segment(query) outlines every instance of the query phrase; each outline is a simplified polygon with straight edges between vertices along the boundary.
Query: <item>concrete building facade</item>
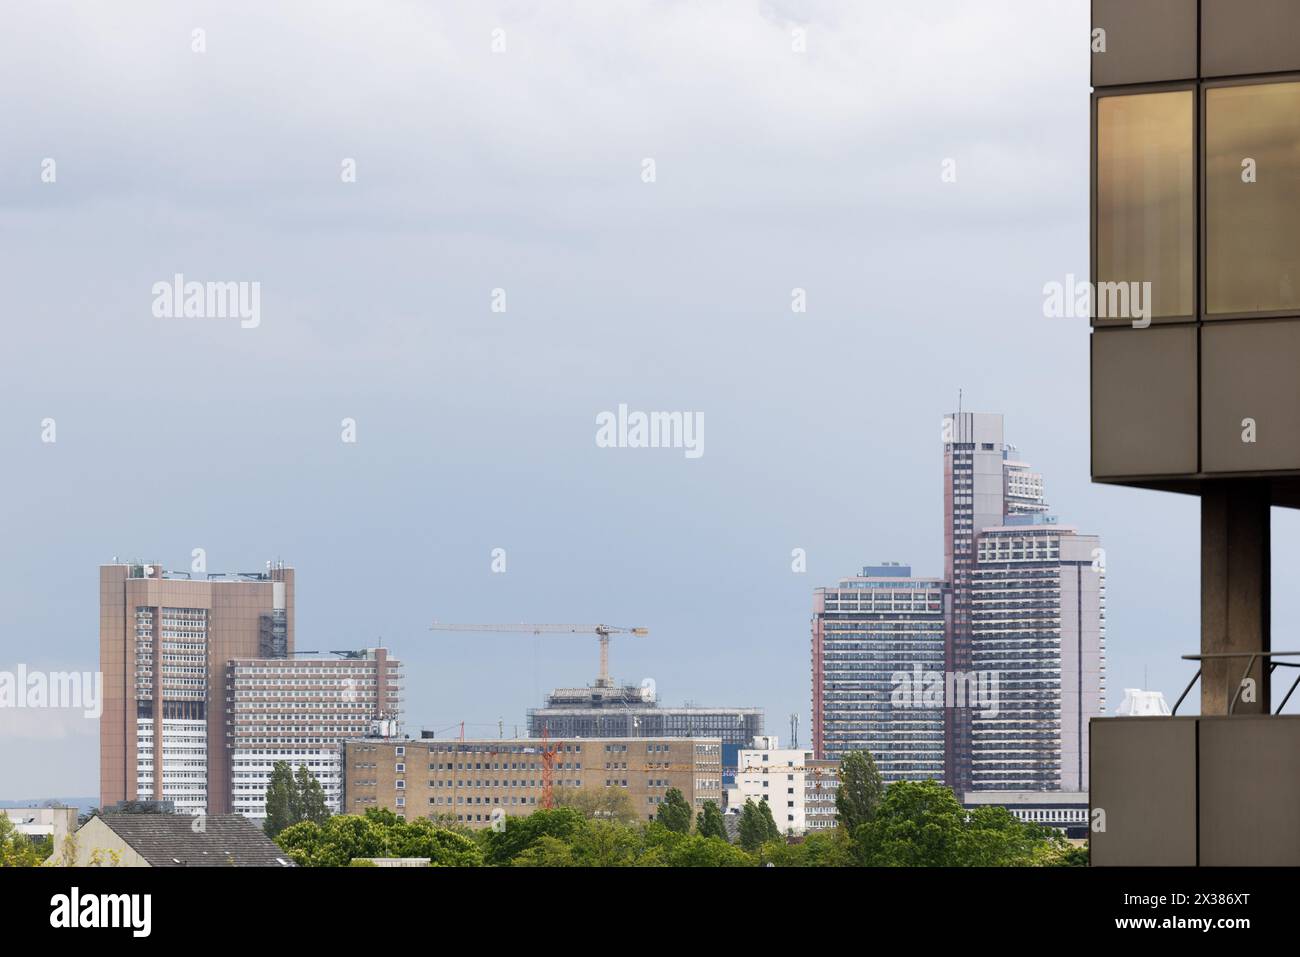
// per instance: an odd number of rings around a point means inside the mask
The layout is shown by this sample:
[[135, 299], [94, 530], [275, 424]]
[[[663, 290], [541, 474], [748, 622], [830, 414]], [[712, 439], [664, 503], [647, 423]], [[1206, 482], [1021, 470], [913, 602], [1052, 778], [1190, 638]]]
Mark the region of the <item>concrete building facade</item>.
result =
[[775, 823], [784, 834], [799, 836], [811, 831], [834, 829], [836, 822], [835, 797], [839, 781], [839, 761], [816, 760], [811, 750], [780, 747], [776, 736], [758, 736], [749, 748], [741, 749], [735, 785], [727, 791], [727, 813], [739, 814], [748, 799], [757, 803], [766, 797]]
[[1294, 865], [1300, 862], [1299, 716], [1275, 713], [1270, 678], [1291, 652], [1272, 650], [1271, 508], [1300, 506], [1300, 411], [1295, 372], [1300, 356], [1300, 88], [1300, 5], [1288, 0], [1092, 0], [1091, 277], [1094, 288], [1146, 290], [1145, 316], [1094, 311], [1090, 340], [1092, 480], [1195, 495], [1200, 497], [1200, 642], [1186, 695], [1200, 682], [1200, 717], [1174, 714], [1113, 717], [1093, 722], [1091, 809], [1107, 821], [1089, 839], [1093, 865]]
[[227, 663], [226, 699], [231, 757], [231, 810], [257, 821], [265, 818], [265, 796], [274, 764], [284, 760], [293, 770], [304, 765], [323, 787], [327, 807], [336, 814], [341, 810], [343, 740], [368, 737], [383, 729], [385, 736], [398, 736], [402, 705], [401, 662], [391, 657], [385, 648], [351, 652], [340, 658], [234, 659]]
[[606, 688], [588, 686], [584, 688], [556, 689], [549, 694], [544, 707], [531, 709], [527, 712], [529, 736], [540, 737], [545, 731], [552, 737], [717, 737], [727, 744], [744, 745], [763, 732], [764, 715], [761, 709], [749, 707], [660, 707], [653, 692], [637, 686]]
[[487, 827], [503, 815], [528, 815], [544, 805], [545, 752], [551, 750], [552, 789], [621, 789], [626, 791], [638, 819], [653, 820], [669, 788], [678, 788], [697, 814], [707, 800], [722, 806], [721, 739], [693, 738], [506, 739], [455, 741], [431, 739], [369, 739], [344, 742], [343, 813], [360, 814], [372, 807], [385, 808], [409, 819], [423, 817], [444, 818], [475, 828]]
[[969, 707], [971, 729], [970, 790], [1042, 790], [1084, 792], [1088, 789], [1088, 721], [1105, 713], [1105, 575], [1098, 538], [1054, 523], [1041, 514], [1008, 517], [1006, 526], [983, 529], [977, 539], [976, 563], [971, 571], [971, 664], [984, 697]]
[[835, 761], [854, 751], [869, 751], [885, 781], [934, 779], [944, 781], [945, 709], [910, 687], [931, 675], [943, 673], [945, 666], [945, 638], [951, 599], [946, 581], [912, 577], [910, 566], [894, 565], [867, 566], [859, 576], [842, 579], [836, 587], [815, 590], [813, 613], [813, 756]]

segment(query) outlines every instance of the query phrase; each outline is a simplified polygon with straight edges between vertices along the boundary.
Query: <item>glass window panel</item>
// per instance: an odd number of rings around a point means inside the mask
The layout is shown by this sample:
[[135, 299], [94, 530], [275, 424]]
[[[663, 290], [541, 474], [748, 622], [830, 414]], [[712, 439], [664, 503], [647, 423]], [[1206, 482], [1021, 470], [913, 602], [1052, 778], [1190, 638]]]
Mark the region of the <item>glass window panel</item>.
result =
[[1300, 306], [1300, 82], [1214, 88], [1206, 91], [1206, 277], [1207, 313], [1215, 315], [1299, 310]]
[[1193, 119], [1193, 91], [1102, 97], [1097, 102], [1097, 283], [1150, 283], [1151, 312], [1154, 317], [1185, 317], [1193, 314], [1195, 228], [1194, 224]]

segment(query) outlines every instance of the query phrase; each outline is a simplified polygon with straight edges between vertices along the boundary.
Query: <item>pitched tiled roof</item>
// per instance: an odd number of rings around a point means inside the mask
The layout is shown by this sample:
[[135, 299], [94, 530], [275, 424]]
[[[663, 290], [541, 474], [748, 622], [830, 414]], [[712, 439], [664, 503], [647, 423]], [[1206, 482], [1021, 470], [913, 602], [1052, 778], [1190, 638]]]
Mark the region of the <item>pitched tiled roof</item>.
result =
[[260, 827], [237, 814], [209, 815], [202, 819], [201, 830], [196, 830], [196, 818], [182, 814], [140, 813], [106, 813], [101, 815], [103, 822], [149, 863], [157, 867], [194, 866], [256, 866], [279, 867], [292, 864], [288, 854], [266, 836]]

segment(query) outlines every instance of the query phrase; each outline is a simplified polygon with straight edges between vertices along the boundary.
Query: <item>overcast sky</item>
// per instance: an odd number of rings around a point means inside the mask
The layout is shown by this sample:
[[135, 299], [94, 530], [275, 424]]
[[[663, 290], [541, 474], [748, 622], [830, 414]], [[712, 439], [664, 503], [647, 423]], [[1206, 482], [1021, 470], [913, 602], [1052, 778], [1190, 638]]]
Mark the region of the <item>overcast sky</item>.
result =
[[[326, 649], [384, 644], [405, 661], [407, 726], [510, 734], [550, 687], [587, 683], [598, 667], [594, 638], [431, 634], [430, 621], [600, 622], [650, 628], [649, 638], [614, 639], [613, 671], [629, 683], [652, 677], [665, 704], [760, 705], [783, 740], [794, 712], [808, 742], [811, 591], [874, 561], [909, 561], [919, 574], [942, 574], [942, 421], [963, 389], [966, 410], [1005, 412], [1008, 439], [1046, 476], [1048, 497], [1063, 522], [1101, 535], [1108, 554], [1109, 708], [1128, 686], [1151, 685], [1173, 698], [1193, 672], [1176, 656], [1198, 648], [1196, 500], [1089, 484], [1086, 322], [1043, 318], [1043, 284], [1087, 274], [1088, 4], [1083, 0], [871, 2], [312, 2], [25, 4], [5, 11], [0, 36], [0, 284], [7, 304], [1, 361], [0, 670], [97, 667], [97, 566], [119, 555], [184, 569], [200, 546], [212, 571], [256, 568], [275, 557], [297, 567], [297, 646]], [[0, 711], [0, 798], [97, 794], [98, 728], [75, 713]], [[179, 273], [191, 280], [261, 283], [260, 322], [155, 317], [151, 287]], [[619, 407], [702, 414], [705, 451], [597, 448], [595, 417]], [[1275, 575], [1296, 569], [1295, 515], [1276, 516]], [[807, 573], [791, 572], [793, 548], [807, 550]], [[506, 573], [492, 573], [491, 549], [506, 549]], [[356, 443], [341, 441], [342, 419], [356, 420]], [[807, 312], [792, 312], [793, 289], [806, 289]], [[55, 420], [58, 440], [42, 443], [43, 419]], [[1274, 615], [1279, 635], [1294, 617], [1289, 606]]]

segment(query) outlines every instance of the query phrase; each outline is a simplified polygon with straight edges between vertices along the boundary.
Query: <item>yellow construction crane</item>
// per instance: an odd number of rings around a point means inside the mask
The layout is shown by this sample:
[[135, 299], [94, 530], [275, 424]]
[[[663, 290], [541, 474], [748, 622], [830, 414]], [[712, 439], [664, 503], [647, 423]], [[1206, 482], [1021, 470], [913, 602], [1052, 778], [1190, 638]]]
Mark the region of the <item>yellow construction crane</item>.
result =
[[609, 676], [609, 639], [612, 634], [622, 634], [645, 637], [650, 631], [646, 628], [628, 628], [608, 626], [601, 624], [446, 624], [435, 622], [430, 630], [470, 632], [553, 634], [558, 633], [569, 634], [596, 635], [600, 643], [600, 671], [596, 687], [607, 688], [612, 687], [612, 680]]

